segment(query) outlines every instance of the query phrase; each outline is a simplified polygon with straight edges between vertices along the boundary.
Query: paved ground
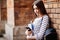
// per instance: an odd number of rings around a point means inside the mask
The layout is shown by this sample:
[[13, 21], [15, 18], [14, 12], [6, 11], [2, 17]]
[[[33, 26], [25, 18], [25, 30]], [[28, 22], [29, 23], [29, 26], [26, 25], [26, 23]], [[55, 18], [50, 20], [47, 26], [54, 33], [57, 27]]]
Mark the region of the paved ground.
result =
[[6, 40], [4, 38], [0, 38], [0, 40]]

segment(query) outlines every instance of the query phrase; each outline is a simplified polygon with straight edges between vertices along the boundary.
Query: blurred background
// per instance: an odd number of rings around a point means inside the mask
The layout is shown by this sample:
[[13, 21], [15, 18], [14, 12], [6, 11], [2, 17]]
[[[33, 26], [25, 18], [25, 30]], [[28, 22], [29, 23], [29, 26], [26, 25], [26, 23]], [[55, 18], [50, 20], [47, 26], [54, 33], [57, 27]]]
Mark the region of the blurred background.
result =
[[[11, 17], [14, 17], [14, 22], [13, 35], [13, 40], [26, 40], [25, 36], [26, 36], [24, 32], [25, 32], [25, 28], [29, 22], [35, 18], [36, 17], [32, 9], [32, 3], [36, 0], [12, 0], [14, 1], [13, 4], [14, 2], [14, 7], [10, 7], [11, 8], [14, 8], [14, 16]], [[56, 30], [57, 31], [59, 40], [60, 40], [60, 0], [41, 0], [43, 1], [47, 12], [51, 18], [51, 19], [53, 22], [54, 27]], [[4, 38], [4, 34], [7, 32], [5, 32], [6, 28], [5, 30], [5, 25], [7, 22], [8, 18], [7, 14], [8, 16], [8, 12], [7, 8], [10, 8], [8, 7], [7, 6], [7, 0], [0, 0], [0, 37], [1, 39], [0, 40], [6, 40], [2, 38]], [[12, 5], [10, 4], [9, 4], [10, 6]], [[12, 15], [12, 13], [9, 14]], [[12, 21], [11, 19], [10, 21]], [[11, 3], [11, 2], [10, 1], [10, 3]]]

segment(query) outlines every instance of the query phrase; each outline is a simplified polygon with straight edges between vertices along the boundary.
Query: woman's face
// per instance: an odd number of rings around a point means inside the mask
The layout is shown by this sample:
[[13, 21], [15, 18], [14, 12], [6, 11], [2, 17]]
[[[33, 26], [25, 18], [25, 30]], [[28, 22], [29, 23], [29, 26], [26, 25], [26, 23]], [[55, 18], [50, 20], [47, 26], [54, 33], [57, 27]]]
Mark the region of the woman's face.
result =
[[33, 5], [34, 12], [35, 12], [37, 16], [39, 12], [39, 10], [36, 5]]

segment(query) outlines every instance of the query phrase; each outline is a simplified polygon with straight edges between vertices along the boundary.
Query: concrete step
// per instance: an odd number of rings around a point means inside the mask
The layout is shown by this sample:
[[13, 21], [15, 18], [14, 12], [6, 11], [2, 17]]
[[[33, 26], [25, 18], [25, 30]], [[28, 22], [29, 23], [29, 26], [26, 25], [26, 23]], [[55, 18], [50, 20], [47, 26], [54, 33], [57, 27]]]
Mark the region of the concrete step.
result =
[[0, 21], [0, 30], [5, 29], [5, 25], [6, 21]]
[[6, 40], [6, 39], [2, 37], [1, 39], [0, 37], [0, 40]]
[[20, 27], [16, 27], [14, 31], [14, 40], [26, 40], [25, 29], [26, 31], [25, 26], [18, 26]]

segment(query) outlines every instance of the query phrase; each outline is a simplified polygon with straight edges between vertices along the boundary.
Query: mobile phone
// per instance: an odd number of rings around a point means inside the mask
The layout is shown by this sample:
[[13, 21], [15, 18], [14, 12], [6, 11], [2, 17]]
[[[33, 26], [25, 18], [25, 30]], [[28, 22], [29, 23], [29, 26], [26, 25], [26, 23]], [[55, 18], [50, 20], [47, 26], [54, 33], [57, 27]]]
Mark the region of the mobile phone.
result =
[[31, 31], [32, 30], [28, 27], [25, 28], [29, 30], [27, 31]]

